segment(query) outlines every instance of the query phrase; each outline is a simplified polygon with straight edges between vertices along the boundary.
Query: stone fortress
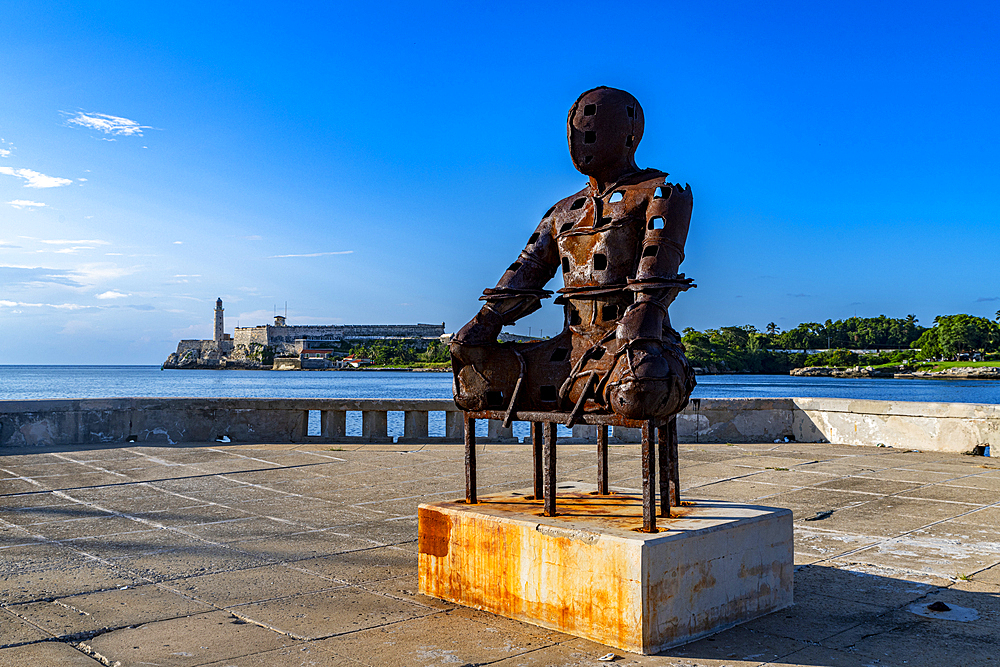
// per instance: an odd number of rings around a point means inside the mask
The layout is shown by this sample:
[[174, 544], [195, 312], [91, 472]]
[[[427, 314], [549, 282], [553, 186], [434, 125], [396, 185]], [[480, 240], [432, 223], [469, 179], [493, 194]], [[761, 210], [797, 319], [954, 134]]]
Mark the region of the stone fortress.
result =
[[[346, 350], [353, 344], [370, 341], [403, 341], [424, 350], [431, 342], [447, 342], [443, 324], [382, 325], [288, 325], [284, 316], [275, 316], [273, 325], [268, 324], [249, 327], [235, 327], [233, 335], [224, 333], [224, 311], [221, 297], [216, 302], [213, 340], [181, 340], [161, 368], [221, 368], [254, 369], [270, 368], [275, 357], [323, 360], [330, 354]], [[312, 367], [321, 368], [326, 365], [314, 363]]]

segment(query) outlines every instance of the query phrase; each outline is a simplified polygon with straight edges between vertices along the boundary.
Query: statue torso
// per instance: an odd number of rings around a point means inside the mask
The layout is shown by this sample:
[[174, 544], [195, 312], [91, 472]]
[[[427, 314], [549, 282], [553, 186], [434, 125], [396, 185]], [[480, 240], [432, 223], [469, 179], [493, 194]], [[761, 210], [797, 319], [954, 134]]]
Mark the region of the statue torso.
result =
[[563, 271], [564, 293], [584, 292], [625, 286], [630, 278], [635, 278], [642, 252], [644, 239], [650, 223], [649, 215], [650, 204], [657, 199], [669, 197], [670, 187], [665, 180], [666, 174], [655, 170], [643, 170], [598, 195], [589, 186], [557, 203], [548, 215]]

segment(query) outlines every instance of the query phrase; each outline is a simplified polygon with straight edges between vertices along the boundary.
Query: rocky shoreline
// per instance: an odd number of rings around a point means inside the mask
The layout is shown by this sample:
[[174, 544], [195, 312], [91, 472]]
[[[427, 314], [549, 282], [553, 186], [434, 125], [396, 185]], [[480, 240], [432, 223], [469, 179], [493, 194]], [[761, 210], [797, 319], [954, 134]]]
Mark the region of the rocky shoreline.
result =
[[865, 378], [927, 379], [1000, 379], [1000, 367], [987, 366], [979, 367], [962, 367], [950, 368], [935, 372], [925, 371], [906, 371], [896, 372], [884, 369], [874, 369], [870, 366], [841, 369], [829, 367], [811, 367], [795, 369], [789, 372], [789, 376], [804, 377]]

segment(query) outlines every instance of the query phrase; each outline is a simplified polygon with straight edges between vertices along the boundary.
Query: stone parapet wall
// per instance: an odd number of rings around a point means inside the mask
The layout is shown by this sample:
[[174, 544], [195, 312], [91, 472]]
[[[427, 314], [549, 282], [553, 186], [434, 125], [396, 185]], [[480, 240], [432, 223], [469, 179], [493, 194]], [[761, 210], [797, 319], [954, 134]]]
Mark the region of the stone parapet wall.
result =
[[[359, 399], [119, 398], [14, 401], [0, 401], [0, 447], [140, 442], [157, 443], [206, 442], [225, 436], [232, 442], [263, 443], [392, 442], [387, 432], [387, 413], [404, 412], [404, 430], [400, 442], [461, 442], [463, 417], [451, 399], [403, 400]], [[1000, 406], [953, 403], [926, 403], [814, 398], [785, 398], [781, 399], [695, 399], [678, 417], [678, 431], [681, 442], [738, 443], [790, 440], [856, 445], [879, 445], [931, 451], [966, 452], [984, 444], [1000, 451]], [[485, 442], [515, 442], [510, 430], [491, 420]], [[445, 437], [428, 436], [428, 412], [445, 412]], [[579, 424], [566, 442], [594, 442], [596, 428]], [[361, 436], [347, 436], [346, 412], [361, 412]], [[613, 429], [612, 442], [636, 442], [639, 434], [634, 429]], [[321, 430], [317, 435], [308, 435], [308, 411], [320, 411]]]
[[832, 442], [851, 445], [878, 445], [930, 451], [967, 452], [979, 446], [988, 445], [995, 451], [1000, 445], [1000, 405], [982, 404], [855, 400], [824, 398], [796, 398], [792, 426], [792, 436], [795, 440], [810, 442]]
[[[462, 441], [461, 416], [452, 400], [391, 401], [376, 399], [263, 399], [211, 398], [114, 398], [106, 399], [0, 401], [0, 447], [59, 445], [81, 445], [119, 442], [158, 443], [201, 442], [212, 441], [224, 436], [233, 442], [253, 443], [342, 442], [346, 441], [391, 442], [386, 433], [386, 412], [404, 411], [408, 427], [404, 437], [415, 441], [424, 440], [441, 441], [445, 438], [427, 438], [427, 412], [442, 411], [446, 413], [448, 440]], [[362, 437], [346, 437], [345, 416], [348, 411], [362, 412], [364, 423]], [[322, 435], [308, 436], [308, 411], [322, 412]]]
[[724, 442], [768, 442], [787, 439], [803, 442], [826, 442], [852, 445], [887, 446], [928, 451], [967, 452], [984, 445], [1000, 446], [1000, 405], [981, 404], [884, 401], [828, 398], [782, 398], [778, 399], [694, 399], [678, 417], [678, 429], [680, 441], [713, 443]]

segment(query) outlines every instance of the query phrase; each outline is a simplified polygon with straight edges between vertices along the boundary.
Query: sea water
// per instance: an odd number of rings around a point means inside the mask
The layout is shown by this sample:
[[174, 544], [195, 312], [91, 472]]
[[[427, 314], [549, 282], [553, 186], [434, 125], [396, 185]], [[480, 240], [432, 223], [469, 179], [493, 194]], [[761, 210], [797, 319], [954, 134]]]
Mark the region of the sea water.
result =
[[[452, 375], [444, 372], [378, 371], [252, 371], [228, 370], [161, 370], [155, 366], [26, 366], [0, 365], [0, 400], [145, 397], [317, 398], [439, 399], [452, 397]], [[827, 397], [880, 400], [1000, 404], [1000, 381], [980, 380], [866, 379], [804, 377], [769, 375], [706, 375], [697, 377], [698, 384], [693, 394], [694, 398], [744, 398]], [[444, 431], [444, 413], [433, 413], [428, 417], [431, 435], [442, 435]], [[389, 435], [402, 435], [402, 413], [389, 413]], [[347, 427], [349, 435], [360, 435], [360, 414], [349, 413]], [[527, 425], [516, 424], [514, 436], [527, 436]], [[485, 434], [484, 422], [476, 431]]]
[[[0, 400], [138, 397], [329, 398], [431, 399], [452, 397], [452, 376], [444, 372], [371, 371], [251, 371], [229, 370], [160, 370], [158, 366], [40, 366], [0, 365]], [[950, 380], [795, 377], [784, 375], [698, 375], [694, 398], [828, 397], [880, 400], [980, 403], [1000, 404], [1000, 380]]]

